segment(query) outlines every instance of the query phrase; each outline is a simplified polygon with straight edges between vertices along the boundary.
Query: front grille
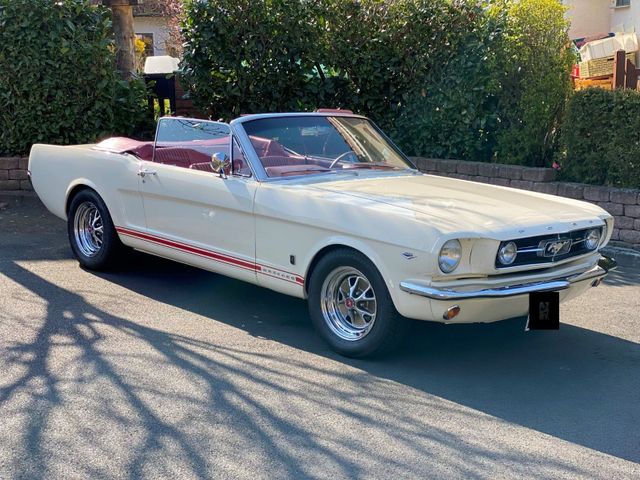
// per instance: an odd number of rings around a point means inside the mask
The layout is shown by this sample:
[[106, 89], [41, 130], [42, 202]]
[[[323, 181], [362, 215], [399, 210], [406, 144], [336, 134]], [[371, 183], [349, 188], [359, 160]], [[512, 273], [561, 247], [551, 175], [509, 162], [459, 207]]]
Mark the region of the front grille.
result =
[[[496, 253], [495, 264], [496, 268], [505, 268], [526, 265], [532, 265], [556, 262], [587, 253], [593, 251], [586, 248], [585, 243], [585, 239], [588, 233], [592, 228], [577, 230], [561, 234], [553, 234], [510, 240], [501, 242], [498, 252], [505, 245], [511, 241], [516, 244], [518, 253], [515, 260], [512, 264], [506, 265], [500, 263]], [[566, 242], [557, 254], [553, 255], [551, 249], [544, 249], [548, 243], [553, 241]], [[603, 234], [602, 227], [599, 234]]]

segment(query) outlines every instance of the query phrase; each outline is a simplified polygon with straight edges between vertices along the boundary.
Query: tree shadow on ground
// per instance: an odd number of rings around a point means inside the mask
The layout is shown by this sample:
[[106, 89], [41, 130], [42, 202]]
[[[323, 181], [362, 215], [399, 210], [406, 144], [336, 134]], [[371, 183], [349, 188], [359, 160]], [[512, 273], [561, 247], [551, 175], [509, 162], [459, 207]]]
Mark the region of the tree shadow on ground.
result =
[[[398, 398], [388, 384], [390, 380], [453, 403], [438, 402], [438, 408], [483, 426], [481, 416], [456, 407], [462, 406], [623, 459], [640, 463], [640, 345], [625, 340], [563, 323], [560, 332], [524, 332], [522, 319], [486, 325], [442, 325], [418, 322], [398, 353], [379, 360], [350, 360], [335, 355], [312, 333], [305, 302], [213, 274], [146, 255], [135, 255], [126, 270], [96, 276], [161, 303], [203, 316], [202, 321], [221, 322], [260, 338], [324, 357], [366, 373], [357, 375], [321, 367], [295, 356], [251, 351], [241, 346], [224, 346], [189, 335], [172, 333], [96, 307], [80, 293], [56, 285], [21, 265], [19, 260], [69, 259], [68, 249], [59, 239], [65, 228], [56, 224], [59, 231], [46, 232], [46, 249], [25, 243], [20, 236], [5, 235], [9, 253], [0, 260], [3, 274], [46, 305], [44, 319], [6, 318], [35, 330], [32, 338], [6, 343], [0, 354], [5, 379], [0, 385], [0, 409], [26, 420], [12, 446], [30, 460], [10, 466], [18, 478], [47, 478], [55, 458], [78, 476], [102, 477], [111, 473], [90, 455], [109, 457], [115, 455], [111, 442], [129, 442], [123, 474], [134, 479], [143, 476], [237, 476], [231, 466], [218, 464], [216, 458], [233, 454], [224, 449], [254, 438], [268, 454], [272, 476], [301, 478], [310, 476], [309, 466], [297, 457], [301, 449], [314, 452], [316, 461], [335, 476], [354, 478], [366, 473], [357, 459], [375, 456], [381, 465], [394, 465], [406, 476], [420, 477], [419, 462], [399, 465], [394, 452], [344, 438], [333, 425], [311, 426], [302, 420], [312, 412], [338, 412], [344, 421], [356, 421], [372, 431], [388, 431], [390, 442], [420, 458], [429, 458], [428, 442], [445, 447], [443, 475], [472, 476], [483, 458], [514, 465], [523, 477], [541, 459], [515, 450], [465, 445], [464, 452], [450, 432], [404, 414], [408, 409], [431, 407], [428, 395]], [[75, 426], [88, 451], [60, 459], [61, 452], [77, 449], [77, 440], [58, 435], [56, 445], [50, 445], [61, 410], [68, 417], [75, 408], [91, 410], [92, 425]], [[106, 349], [107, 336], [134, 343], [153, 357]], [[633, 272], [622, 271], [606, 280], [614, 285], [640, 285]], [[588, 475], [579, 465], [554, 460], [554, 473]], [[75, 356], [62, 366], [52, 364], [55, 350], [63, 345], [74, 350]], [[290, 396], [292, 403], [276, 409], [266, 399], [273, 394]], [[262, 471], [265, 467], [252, 458], [242, 459], [247, 471]], [[193, 389], [169, 387], [176, 377], [186, 377]], [[207, 435], [225, 424], [224, 438]], [[157, 383], [157, 371], [167, 371], [167, 383]], [[157, 409], [163, 402], [186, 414]], [[124, 440], [108, 436], [111, 431], [120, 432]], [[181, 465], [182, 471], [171, 470], [171, 461]], [[79, 414], [76, 424], [87, 420]], [[308, 410], [296, 411], [303, 404]]]
[[[559, 332], [524, 332], [524, 318], [491, 324], [445, 325], [414, 321], [413, 333], [398, 353], [376, 361], [351, 360], [335, 355], [310, 335], [311, 329], [305, 302], [189, 267], [139, 254], [131, 270], [103, 277], [144, 295], [243, 329], [254, 335], [324, 355], [360, 368], [377, 377], [387, 378], [518, 424], [606, 453], [637, 462], [640, 458], [640, 344], [564, 323]], [[285, 325], [305, 330], [305, 334], [292, 337]]]

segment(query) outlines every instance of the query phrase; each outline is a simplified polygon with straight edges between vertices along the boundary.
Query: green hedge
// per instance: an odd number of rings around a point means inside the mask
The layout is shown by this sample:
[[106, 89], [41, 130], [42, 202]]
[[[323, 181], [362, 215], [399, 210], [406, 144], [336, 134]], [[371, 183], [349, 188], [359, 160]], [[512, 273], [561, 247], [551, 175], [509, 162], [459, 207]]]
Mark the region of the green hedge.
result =
[[349, 80], [350, 92], [346, 95], [345, 106], [372, 118], [398, 142], [407, 153], [442, 158], [469, 158], [489, 160], [496, 141], [492, 134], [497, 126], [497, 85], [492, 75], [495, 63], [494, 50], [500, 42], [500, 26], [493, 15], [488, 15], [482, 2], [470, 1], [453, 3], [441, 0], [404, 0], [389, 2], [374, 0], [353, 1], [325, 0], [326, 12], [325, 45], [326, 61]]
[[0, 153], [18, 154], [27, 152], [32, 144], [38, 142], [61, 144], [85, 143], [110, 134], [130, 134], [144, 119], [146, 90], [140, 81], [129, 83], [120, 80], [115, 70], [110, 18], [108, 8], [90, 6], [86, 0], [0, 0]]
[[183, 83], [187, 84], [195, 104], [215, 118], [230, 119], [244, 113], [279, 111], [296, 111], [313, 109], [328, 89], [326, 83], [321, 86], [321, 77], [324, 73], [316, 55], [321, 39], [318, 8], [315, 2], [283, 0], [258, 1], [254, 0], [218, 0], [209, 2], [193, 1], [185, 3], [186, 12], [183, 28], [183, 35], [185, 42]]
[[306, 110], [322, 107], [343, 107], [370, 116], [393, 137], [408, 154], [533, 165], [549, 164], [554, 146], [558, 124], [569, 88], [569, 66], [573, 60], [568, 45], [564, 7], [556, 0], [376, 0], [186, 0], [183, 33], [185, 40], [184, 81], [197, 104], [214, 118], [232, 118], [241, 113]]
[[567, 31], [570, 24], [564, 18], [565, 7], [557, 0], [527, 0], [507, 1], [504, 10], [504, 30], [496, 70], [500, 87], [498, 111], [500, 118], [494, 160], [500, 163], [513, 163], [534, 166], [550, 166], [557, 144], [559, 128], [564, 108], [572, 90], [570, 75], [571, 66], [578, 60], [568, 45]]
[[568, 104], [563, 126], [561, 155], [562, 177], [567, 180], [603, 185], [640, 188], [640, 92], [629, 90], [606, 91], [602, 89], [590, 88], [574, 94]]

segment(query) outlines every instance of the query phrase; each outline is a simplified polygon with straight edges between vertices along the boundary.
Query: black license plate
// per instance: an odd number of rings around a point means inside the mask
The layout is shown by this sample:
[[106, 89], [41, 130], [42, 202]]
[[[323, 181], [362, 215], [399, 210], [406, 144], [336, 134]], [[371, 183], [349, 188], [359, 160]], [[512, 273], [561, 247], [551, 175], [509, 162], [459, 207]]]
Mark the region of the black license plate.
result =
[[559, 292], [535, 292], [530, 294], [529, 301], [529, 315], [527, 327], [530, 330], [559, 330]]

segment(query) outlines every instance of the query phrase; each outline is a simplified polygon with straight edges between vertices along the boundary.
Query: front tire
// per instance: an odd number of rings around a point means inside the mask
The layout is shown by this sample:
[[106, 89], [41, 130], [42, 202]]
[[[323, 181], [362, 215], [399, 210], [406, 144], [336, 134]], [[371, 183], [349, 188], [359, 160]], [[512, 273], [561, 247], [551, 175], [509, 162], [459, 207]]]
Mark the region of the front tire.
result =
[[93, 270], [105, 270], [117, 265], [124, 254], [125, 247], [120, 241], [107, 208], [100, 196], [94, 190], [86, 189], [77, 193], [71, 201], [67, 217], [67, 227], [70, 244], [73, 253], [82, 267]]
[[373, 264], [363, 255], [351, 249], [341, 249], [330, 252], [320, 260], [312, 272], [309, 285], [309, 311], [314, 327], [331, 348], [342, 355], [350, 357], [362, 357], [374, 354], [386, 353], [396, 347], [405, 332], [407, 322], [396, 311], [383, 278]]

